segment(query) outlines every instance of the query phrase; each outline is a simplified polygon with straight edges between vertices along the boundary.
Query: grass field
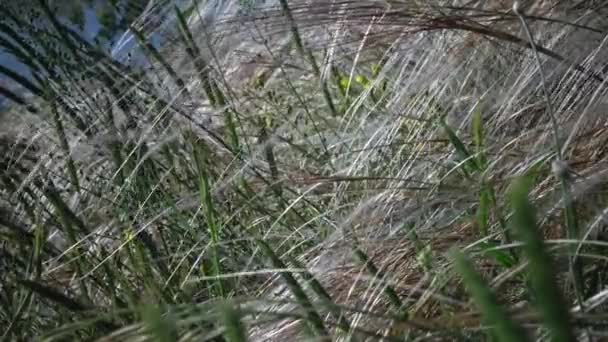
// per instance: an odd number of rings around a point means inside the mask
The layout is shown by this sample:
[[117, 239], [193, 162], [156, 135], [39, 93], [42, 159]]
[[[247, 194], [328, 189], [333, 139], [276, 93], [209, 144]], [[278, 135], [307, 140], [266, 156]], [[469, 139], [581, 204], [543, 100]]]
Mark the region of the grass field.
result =
[[[30, 95], [1, 113], [0, 152], [0, 340], [201, 341], [376, 341], [463, 340], [514, 341], [600, 341], [608, 338], [606, 231], [608, 137], [604, 38], [608, 28], [608, 7], [595, 1], [522, 1], [515, 6], [508, 1], [281, 1], [204, 1], [183, 11], [168, 5], [164, 42], [159, 50], [146, 40], [154, 33], [144, 17], [132, 24], [133, 35], [151, 66], [145, 69], [122, 65], [57, 24], [53, 35], [38, 38], [27, 25], [21, 27], [30, 40], [11, 29], [19, 20], [0, 26], [0, 38], [10, 36], [34, 70], [34, 80], [15, 79]], [[50, 60], [55, 45], [66, 49], [67, 57]], [[54, 23], [52, 12], [41, 16]]]

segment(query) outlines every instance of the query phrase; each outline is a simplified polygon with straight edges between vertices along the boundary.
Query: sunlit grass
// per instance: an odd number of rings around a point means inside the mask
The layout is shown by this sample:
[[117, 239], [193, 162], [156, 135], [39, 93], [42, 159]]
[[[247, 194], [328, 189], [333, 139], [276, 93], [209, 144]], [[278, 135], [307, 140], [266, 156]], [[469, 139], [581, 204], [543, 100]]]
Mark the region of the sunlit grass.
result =
[[[183, 10], [167, 3], [167, 41], [159, 49], [150, 44], [144, 18], [130, 28], [151, 68], [144, 70], [120, 63], [64, 26], [41, 0], [41, 17], [54, 33], [45, 37], [19, 15], [0, 19], [0, 46], [20, 56], [33, 73], [31, 81], [0, 67], [0, 72], [31, 93], [30, 102], [2, 87], [16, 105], [3, 114], [14, 119], [27, 110], [47, 113], [32, 127], [0, 136], [0, 322], [2, 339], [199, 341], [370, 340], [571, 340], [604, 334], [605, 269], [603, 219], [606, 200], [603, 173], [607, 135], [601, 116], [602, 76], [590, 50], [584, 64], [575, 58], [570, 9], [529, 8], [523, 15], [479, 1], [480, 9], [409, 1], [392, 3], [390, 10], [381, 3], [278, 1], [272, 6], [239, 12], [235, 1], [215, 14], [212, 2]], [[582, 23], [575, 27], [585, 35], [597, 34], [598, 29]], [[555, 170], [555, 160], [569, 162], [572, 170]], [[519, 35], [522, 22], [530, 35]], [[564, 43], [549, 39], [562, 34]]]

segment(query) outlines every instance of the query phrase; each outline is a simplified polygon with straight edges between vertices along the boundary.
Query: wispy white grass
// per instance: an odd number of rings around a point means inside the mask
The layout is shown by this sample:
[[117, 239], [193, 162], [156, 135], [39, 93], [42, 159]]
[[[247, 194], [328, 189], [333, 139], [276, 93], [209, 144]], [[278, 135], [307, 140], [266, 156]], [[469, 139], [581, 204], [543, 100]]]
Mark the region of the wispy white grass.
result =
[[[91, 232], [80, 235], [74, 246], [59, 246], [63, 255], [45, 262], [43, 277], [73, 265], [77, 259], [88, 263], [71, 282], [89, 281], [101, 310], [112, 308], [112, 300], [131, 301], [125, 286], [151, 300], [157, 285], [173, 302], [157, 298], [167, 312], [187, 299], [194, 305], [214, 300], [209, 284], [219, 279], [237, 281], [231, 297], [257, 296], [260, 310], [295, 312], [302, 310], [297, 303], [275, 304], [273, 298], [292, 299], [279, 282], [281, 272], [290, 272], [303, 283], [300, 268], [269, 268], [253, 240], [267, 240], [281, 260], [298, 259], [340, 304], [354, 306], [361, 311], [348, 314], [353, 327], [385, 332], [391, 319], [376, 319], [369, 312], [384, 315], [391, 310], [385, 292], [387, 286], [396, 290], [413, 313], [436, 324], [438, 305], [447, 305], [444, 313], [459, 315], [469, 309], [463, 294], [449, 289], [458, 285], [444, 252], [454, 245], [479, 254], [479, 264], [488, 260], [480, 250], [497, 241], [492, 251], [516, 250], [519, 242], [501, 241], [499, 215], [509, 217], [510, 208], [503, 198], [511, 179], [527, 172], [538, 163], [542, 164], [532, 196], [541, 213], [540, 225], [554, 238], [555, 222], [564, 204], [550, 169], [553, 143], [536, 64], [529, 50], [468, 32], [435, 29], [433, 18], [443, 18], [438, 6], [393, 2], [389, 12], [381, 2], [292, 2], [292, 10], [307, 48], [313, 50], [337, 103], [343, 100], [333, 82], [332, 66], [337, 66], [348, 83], [348, 101], [339, 117], [331, 117], [310, 66], [290, 46], [289, 29], [279, 9], [268, 1], [250, 17], [235, 18], [239, 8], [236, 1], [209, 1], [190, 17], [189, 22], [204, 53], [200, 57], [211, 64], [228, 106], [213, 109], [202, 95], [200, 81], [178, 43], [169, 43], [161, 51], [188, 83], [187, 89], [201, 98], [189, 104], [176, 87], [154, 88], [159, 94], [144, 94], [145, 80], [131, 89], [143, 112], [117, 114], [136, 117], [138, 128], [104, 127], [105, 114], [84, 108], [102, 130], [90, 141], [71, 131], [72, 155], [87, 178], [82, 187], [100, 192], [65, 193], [71, 210], [85, 221]], [[606, 142], [602, 132], [581, 140], [588, 127], [602, 130], [604, 84], [595, 82], [585, 91], [578, 88], [589, 76], [541, 55], [543, 67], [549, 71], [550, 94], [568, 160], [591, 159], [582, 147], [593, 148]], [[587, 33], [531, 20], [531, 32], [543, 46], [590, 68], [605, 56], [604, 41], [569, 44]], [[472, 152], [472, 117], [475, 109], [481, 110], [487, 167], [467, 178], [463, 170], [468, 160], [461, 160], [438, 120], [442, 118]], [[573, 201], [583, 206], [593, 188], [603, 186], [604, 155], [575, 168], [586, 179], [574, 184]], [[200, 199], [192, 146], [196, 144], [189, 132], [206, 144], [213, 209], [206, 208]], [[284, 340], [299, 335], [299, 319], [274, 320], [262, 315], [253, 340]], [[482, 236], [473, 226], [483, 184], [491, 184], [497, 196], [497, 208], [490, 209], [489, 236]], [[584, 225], [576, 254], [601, 259], [597, 252], [583, 252], [603, 223], [605, 202], [581, 218]], [[19, 197], [37, 176], [63, 173], [65, 159], [43, 157], [13, 195]], [[226, 109], [235, 109], [242, 152], [237, 156], [208, 132], [227, 140], [224, 118]], [[155, 265], [145, 241], [136, 239], [139, 233], [154, 234], [153, 243], [170, 269], [165, 276]], [[221, 243], [213, 245], [204, 222], [209, 209], [215, 211], [223, 234]], [[125, 275], [117, 295], [104, 288], [106, 265]], [[373, 274], [352, 260], [355, 246], [371, 258], [384, 275]], [[495, 283], [516, 282], [523, 266], [496, 270]], [[522, 37], [510, 12], [496, 13], [512, 20], [486, 24]], [[222, 273], [216, 276], [208, 272], [209, 255], [219, 247]], [[161, 117], [176, 107], [186, 114], [174, 116], [169, 126], [161, 126]], [[250, 85], [267, 68], [272, 75], [260, 89]], [[123, 159], [115, 166], [108, 146], [117, 142]], [[371, 66], [386, 54], [386, 63], [376, 78], [371, 77]], [[137, 267], [136, 247], [145, 251], [147, 267]], [[586, 300], [593, 306], [605, 299], [601, 289]], [[245, 63], [258, 52], [270, 63]], [[42, 196], [36, 210], [54, 210]], [[365, 75], [372, 85], [365, 90], [356, 80]], [[143, 335], [136, 326], [116, 334]], [[44, 139], [47, 151], [53, 152], [52, 139]], [[554, 239], [546, 242], [560, 246], [570, 243]], [[158, 67], [160, 80], [172, 82]], [[315, 299], [319, 294], [307, 288], [306, 294]], [[278, 179], [268, 171], [275, 163]], [[424, 260], [431, 260], [431, 270], [423, 267]], [[76, 285], [66, 294], [78, 294]], [[130, 230], [135, 239], [122, 236]], [[388, 89], [378, 94], [384, 81]], [[260, 137], [264, 127], [269, 137]], [[247, 30], [235, 31], [242, 23]], [[215, 122], [203, 130], [210, 118]], [[192, 336], [201, 337], [192, 327]], [[275, 160], [267, 158], [271, 149]], [[52, 230], [62, 230], [54, 222]]]

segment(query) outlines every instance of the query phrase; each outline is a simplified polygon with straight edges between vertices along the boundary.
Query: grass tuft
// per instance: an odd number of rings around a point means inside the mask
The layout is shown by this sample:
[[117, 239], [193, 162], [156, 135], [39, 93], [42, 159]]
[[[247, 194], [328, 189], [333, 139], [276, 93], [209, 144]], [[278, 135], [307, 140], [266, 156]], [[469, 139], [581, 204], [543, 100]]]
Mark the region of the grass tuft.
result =
[[553, 341], [572, 341], [576, 339], [573, 333], [573, 329], [567, 303], [565, 301], [558, 286], [554, 262], [550, 257], [543, 242], [543, 238], [538, 229], [533, 206], [528, 199], [528, 195], [531, 184], [531, 179], [527, 177], [522, 177], [513, 182], [510, 199], [513, 210], [513, 227], [524, 244], [523, 251], [528, 261], [528, 275], [533, 293], [534, 302], [541, 313], [544, 321]]
[[607, 85], [603, 69], [607, 8], [593, 1], [529, 1], [515, 10], [499, 1], [389, 1], [151, 1], [146, 7], [122, 0], [96, 9], [103, 25], [115, 23], [121, 32], [111, 46], [81, 33], [84, 17], [66, 15], [65, 3], [41, 1], [0, 1], [0, 49], [22, 65], [0, 64], [0, 94], [10, 105], [0, 111], [0, 322], [2, 340], [200, 341], [399, 340], [596, 340], [605, 336], [605, 222], [608, 131], [602, 118]]
[[500, 341], [528, 341], [530, 340], [521, 326], [514, 322], [484, 280], [476, 271], [470, 260], [463, 254], [457, 250], [453, 250], [450, 255], [454, 261], [456, 269], [461, 276], [468, 290], [471, 294], [476, 304], [480, 309], [485, 320], [493, 332], [493, 335]]

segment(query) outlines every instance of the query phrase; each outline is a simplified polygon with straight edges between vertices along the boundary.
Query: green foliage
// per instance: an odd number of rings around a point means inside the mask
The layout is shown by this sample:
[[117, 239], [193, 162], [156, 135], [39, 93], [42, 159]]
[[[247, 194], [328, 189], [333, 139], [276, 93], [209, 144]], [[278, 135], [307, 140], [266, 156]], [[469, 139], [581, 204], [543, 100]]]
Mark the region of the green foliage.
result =
[[[114, 40], [117, 33], [126, 31], [144, 11], [149, 2], [145, 0], [125, 0], [99, 1], [87, 0], [93, 3], [73, 7], [78, 11], [80, 16], [84, 15], [85, 6], [93, 6], [100, 24], [100, 30], [94, 39], [101, 42], [110, 42]], [[164, 0], [154, 6], [154, 8], [158, 9], [162, 8], [162, 3], [168, 1]], [[149, 17], [145, 20], [149, 20], [158, 13], [152, 12], [148, 14]], [[161, 18], [154, 18], [158, 21]]]
[[463, 164], [462, 168], [468, 178], [471, 172], [477, 172], [481, 170], [474, 156], [470, 153], [468, 149], [463, 142], [458, 136], [454, 130], [443, 120], [440, 123], [447, 135], [449, 141], [455, 149], [456, 153], [456, 161]]
[[178, 336], [176, 327], [170, 313], [166, 314], [164, 312], [161, 308], [155, 305], [145, 305], [141, 310], [142, 319], [146, 326], [146, 328], [155, 342], [170, 342], [178, 340]]
[[[335, 24], [334, 9], [317, 2], [314, 9], [285, 0], [267, 13], [249, 12], [257, 3], [240, 1], [241, 12], [257, 19], [242, 35], [261, 34], [254, 46], [267, 45], [271, 66], [254, 65], [253, 79], [241, 82], [231, 45], [226, 55], [216, 53], [236, 21], [228, 17], [196, 28], [201, 1], [181, 4], [168, 1], [37, 1], [32, 2], [0, 1], [0, 48], [18, 58], [32, 73], [27, 78], [6, 66], [0, 66], [0, 73], [33, 95], [33, 99], [14, 89], [0, 85], [0, 92], [36, 115], [42, 131], [26, 132], [26, 142], [14, 142], [0, 134], [0, 321], [2, 340], [118, 340], [199, 341], [210, 340], [247, 341], [254, 332], [279, 340], [289, 338], [365, 340], [478, 340], [486, 338], [509, 341], [535, 339], [548, 331], [551, 341], [572, 340], [587, 325], [600, 330], [603, 307], [569, 313], [566, 295], [576, 292], [580, 304], [585, 298], [564, 279], [575, 276], [584, 284], [594, 272], [601, 281], [604, 270], [600, 262], [584, 275], [578, 258], [600, 258], [604, 243], [598, 242], [597, 255], [570, 253], [571, 269], [556, 267], [529, 198], [532, 184], [538, 185], [539, 208], [556, 208], [546, 161], [552, 157], [537, 142], [543, 138], [542, 125], [507, 139], [500, 105], [487, 105], [465, 86], [453, 93], [451, 82], [424, 79], [440, 66], [420, 61], [414, 72], [391, 57], [397, 53], [392, 47], [379, 59], [385, 36], [370, 29], [360, 47], [343, 54], [340, 35], [321, 42], [310, 36], [319, 21]], [[129, 28], [152, 67], [144, 71], [115, 62], [106, 51], [114, 37]], [[567, 180], [561, 180], [567, 238], [579, 239], [578, 222], [586, 220], [574, 207]], [[443, 17], [428, 6], [412, 6], [399, 14], [399, 20], [426, 20], [448, 26], [463, 15]], [[81, 36], [86, 6], [93, 6], [103, 27], [93, 44]], [[259, 22], [288, 33], [292, 42], [279, 55]], [[460, 106], [472, 108], [468, 130], [449, 126], [444, 118]], [[354, 13], [357, 25], [378, 14], [377, 8], [344, 2], [345, 15]], [[165, 34], [163, 26], [177, 27], [176, 38], [158, 47], [150, 43], [151, 34]], [[473, 63], [471, 78], [485, 77], [487, 61]], [[515, 97], [512, 106], [527, 116], [528, 97]], [[458, 24], [457, 30], [485, 30], [487, 24], [467, 26], [474, 16]], [[524, 170], [526, 175], [507, 190], [508, 179]], [[450, 269], [453, 264], [468, 291], [462, 291]], [[450, 261], [444, 252], [465, 246], [471, 254], [452, 253]], [[552, 245], [583, 244], [589, 241], [554, 240]], [[492, 38], [514, 42], [514, 35], [494, 33]], [[517, 323], [521, 315], [525, 320], [527, 332]], [[20, 106], [12, 114], [26, 114]], [[588, 289], [602, 289], [599, 281]]]
[[225, 304], [221, 309], [223, 317], [224, 322], [225, 330], [224, 334], [228, 342], [244, 342], [248, 340], [247, 336], [247, 332], [241, 320], [242, 314], [238, 308], [230, 304]]
[[522, 328], [511, 319], [506, 311], [488, 286], [475, 270], [470, 260], [463, 254], [454, 249], [451, 254], [455, 264], [455, 268], [462, 277], [465, 284], [468, 290], [471, 294], [476, 304], [480, 309], [486, 323], [490, 325], [494, 334], [499, 341], [509, 342], [514, 341], [529, 341], [529, 340]]
[[487, 236], [489, 232], [488, 226], [489, 224], [489, 220], [490, 206], [491, 204], [489, 191], [485, 189], [482, 189], [479, 199], [479, 203], [476, 216], [479, 229], [482, 236]]
[[[220, 235], [222, 228], [218, 220], [211, 194], [210, 182], [209, 178], [206, 147], [194, 137], [192, 137], [193, 151], [193, 158], [195, 162], [198, 174], [199, 193], [200, 205], [203, 210], [203, 215], [208, 229], [211, 242], [211, 252], [212, 266], [211, 275], [217, 277], [222, 273], [219, 254]], [[217, 278], [214, 293], [222, 297], [226, 295], [223, 282], [220, 278]]]
[[510, 254], [506, 252], [496, 249], [501, 246], [494, 242], [489, 242], [489, 241], [480, 245], [481, 251], [483, 255], [491, 257], [494, 260], [500, 265], [506, 269], [513, 267], [517, 264], [517, 260]]
[[296, 279], [291, 272], [289, 272], [286, 264], [280, 259], [269, 245], [265, 241], [257, 240], [257, 243], [262, 252], [269, 260], [272, 266], [282, 271], [279, 274], [303, 310], [306, 318], [307, 325], [316, 336], [323, 338], [330, 336], [321, 317], [312, 303], [305, 291]]
[[533, 206], [529, 202], [528, 195], [531, 184], [530, 178], [522, 177], [513, 182], [510, 198], [514, 213], [513, 218], [513, 227], [524, 244], [523, 251], [528, 260], [528, 275], [534, 294], [535, 303], [542, 315], [553, 341], [574, 341], [573, 329], [567, 305], [559, 289], [554, 264], [549, 255], [543, 242], [543, 238], [538, 229]]

